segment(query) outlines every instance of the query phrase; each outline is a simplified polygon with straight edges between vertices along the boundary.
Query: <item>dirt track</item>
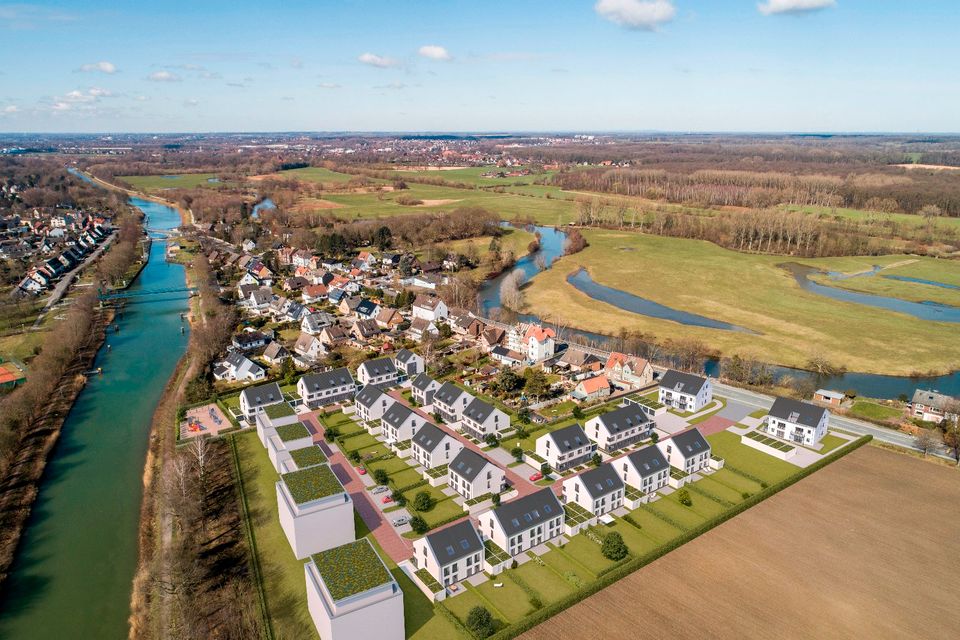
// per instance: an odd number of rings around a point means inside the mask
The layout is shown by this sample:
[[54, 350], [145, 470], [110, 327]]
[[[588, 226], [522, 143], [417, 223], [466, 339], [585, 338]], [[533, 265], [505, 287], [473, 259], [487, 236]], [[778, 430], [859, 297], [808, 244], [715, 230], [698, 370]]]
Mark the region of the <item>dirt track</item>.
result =
[[960, 588], [960, 471], [867, 446], [542, 624], [521, 637], [527, 640], [555, 640], [559, 638], [819, 638], [960, 638], [960, 618], [955, 607]]

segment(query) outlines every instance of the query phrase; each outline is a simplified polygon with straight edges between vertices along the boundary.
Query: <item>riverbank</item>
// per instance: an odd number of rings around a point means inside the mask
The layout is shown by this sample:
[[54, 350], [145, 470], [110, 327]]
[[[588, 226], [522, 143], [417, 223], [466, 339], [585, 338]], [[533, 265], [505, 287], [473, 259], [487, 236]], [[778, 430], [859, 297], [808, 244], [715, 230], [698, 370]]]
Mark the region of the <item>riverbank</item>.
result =
[[86, 181], [97, 185], [109, 190], [122, 193], [132, 198], [138, 198], [161, 204], [177, 211], [183, 226], [188, 226], [194, 223], [192, 211], [185, 209], [175, 202], [156, 196], [108, 182], [82, 170], [71, 168], [71, 172]]

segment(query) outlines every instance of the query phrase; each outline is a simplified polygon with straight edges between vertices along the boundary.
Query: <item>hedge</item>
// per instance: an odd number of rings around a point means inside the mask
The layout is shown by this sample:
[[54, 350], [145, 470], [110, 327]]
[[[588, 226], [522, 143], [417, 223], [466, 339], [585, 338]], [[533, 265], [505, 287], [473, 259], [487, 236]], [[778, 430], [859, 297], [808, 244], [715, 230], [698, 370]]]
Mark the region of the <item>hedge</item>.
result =
[[393, 490], [399, 493], [404, 493], [408, 491], [428, 484], [428, 481], [423, 479], [408, 485], [402, 487], [398, 487]]
[[871, 441], [873, 436], [866, 435], [846, 446], [840, 448], [794, 475], [764, 489], [728, 510], [688, 531], [644, 555], [633, 558], [624, 564], [613, 567], [584, 588], [560, 600], [534, 612], [517, 622], [491, 636], [492, 640], [510, 640], [540, 624], [553, 616], [592, 595], [681, 546], [810, 475]]

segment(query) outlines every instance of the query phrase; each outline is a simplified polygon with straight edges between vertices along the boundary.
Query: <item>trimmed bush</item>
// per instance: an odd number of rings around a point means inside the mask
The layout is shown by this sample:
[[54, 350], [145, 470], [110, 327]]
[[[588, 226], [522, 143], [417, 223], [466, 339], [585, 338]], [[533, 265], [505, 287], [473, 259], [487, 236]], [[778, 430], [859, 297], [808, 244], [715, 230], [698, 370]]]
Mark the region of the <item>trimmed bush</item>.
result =
[[373, 473], [373, 478], [377, 484], [381, 485], [385, 485], [389, 482], [389, 477], [387, 473], [384, 469], [376, 469]]
[[601, 552], [607, 559], [616, 561], [624, 558], [628, 555], [629, 551], [621, 535], [617, 532], [612, 532], [604, 537], [601, 547]]
[[489, 611], [485, 607], [477, 606], [471, 609], [468, 614], [466, 620], [466, 628], [478, 638], [485, 638], [489, 637], [494, 633], [493, 618]]
[[416, 494], [413, 501], [413, 508], [419, 512], [426, 512], [433, 508], [434, 504], [434, 500], [429, 493], [425, 491], [421, 491]]
[[410, 520], [410, 524], [413, 531], [418, 534], [421, 535], [429, 531], [429, 526], [423, 518], [419, 516], [413, 516]]
[[677, 492], [677, 498], [679, 502], [683, 505], [688, 507], [692, 506], [692, 499], [689, 492], [685, 487]]

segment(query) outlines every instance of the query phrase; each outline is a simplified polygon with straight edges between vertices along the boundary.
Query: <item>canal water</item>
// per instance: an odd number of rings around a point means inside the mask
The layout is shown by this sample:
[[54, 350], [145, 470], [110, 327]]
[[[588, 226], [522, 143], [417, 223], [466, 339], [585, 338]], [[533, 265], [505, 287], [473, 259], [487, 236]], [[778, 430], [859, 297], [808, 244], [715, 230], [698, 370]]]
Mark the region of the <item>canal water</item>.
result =
[[[39, 494], [0, 602], [0, 638], [7, 640], [63, 640], [68, 638], [125, 639], [128, 633], [129, 601], [137, 557], [139, 511], [142, 497], [142, 479], [151, 419], [165, 385], [187, 346], [188, 330], [179, 315], [189, 309], [186, 292], [135, 298], [116, 319], [120, 332], [109, 331], [94, 366], [103, 368], [103, 376], [92, 376], [68, 416], [41, 483]], [[165, 243], [160, 236], [152, 244], [148, 263], [130, 289], [182, 288], [186, 279], [182, 265], [165, 263]], [[145, 212], [150, 229], [173, 229], [181, 223], [176, 211], [161, 204], [134, 198], [130, 202]]]

